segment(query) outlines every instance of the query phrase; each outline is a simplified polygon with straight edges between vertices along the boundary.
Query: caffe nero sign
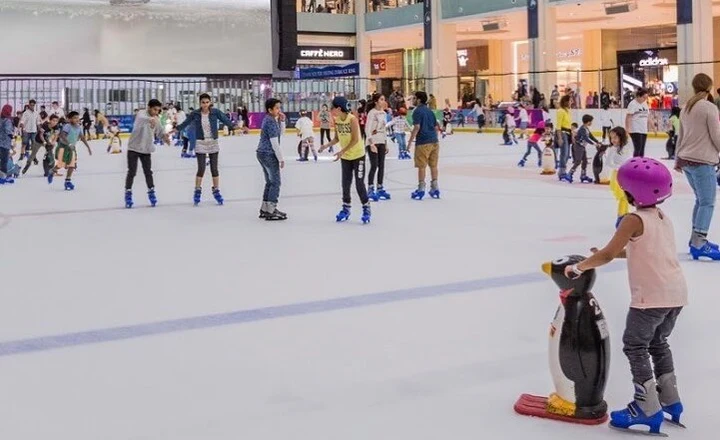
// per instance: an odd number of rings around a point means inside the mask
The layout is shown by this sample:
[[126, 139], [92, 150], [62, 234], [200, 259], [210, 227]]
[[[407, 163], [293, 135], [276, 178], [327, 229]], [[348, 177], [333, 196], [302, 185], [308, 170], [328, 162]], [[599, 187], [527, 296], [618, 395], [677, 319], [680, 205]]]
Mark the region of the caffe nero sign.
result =
[[355, 60], [355, 47], [317, 46], [298, 46], [298, 59], [303, 60]]

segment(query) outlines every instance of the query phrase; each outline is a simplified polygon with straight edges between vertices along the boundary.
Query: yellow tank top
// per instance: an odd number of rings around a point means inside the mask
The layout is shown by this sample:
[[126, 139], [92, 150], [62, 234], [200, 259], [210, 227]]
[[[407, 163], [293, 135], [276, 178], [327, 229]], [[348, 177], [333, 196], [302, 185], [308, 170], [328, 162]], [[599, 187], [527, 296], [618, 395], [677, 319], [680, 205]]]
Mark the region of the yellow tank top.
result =
[[[352, 122], [356, 117], [349, 113], [344, 121], [339, 117], [335, 117], [335, 127], [339, 142], [342, 149], [346, 148], [350, 144], [352, 136]], [[360, 137], [355, 145], [350, 148], [343, 154], [342, 159], [347, 160], [354, 160], [365, 156], [365, 147], [362, 138]]]

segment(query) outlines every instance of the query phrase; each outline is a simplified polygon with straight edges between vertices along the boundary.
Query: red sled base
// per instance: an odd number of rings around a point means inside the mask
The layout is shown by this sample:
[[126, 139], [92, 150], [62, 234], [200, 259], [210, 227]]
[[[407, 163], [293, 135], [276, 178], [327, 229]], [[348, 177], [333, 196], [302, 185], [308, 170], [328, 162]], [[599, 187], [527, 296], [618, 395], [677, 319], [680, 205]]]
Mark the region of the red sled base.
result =
[[606, 423], [609, 417], [606, 413], [602, 418], [594, 419], [583, 419], [555, 414], [547, 412], [547, 397], [537, 396], [528, 394], [524, 394], [519, 397], [513, 408], [517, 413], [522, 415], [542, 418], [555, 420], [570, 423], [589, 425], [598, 425]]

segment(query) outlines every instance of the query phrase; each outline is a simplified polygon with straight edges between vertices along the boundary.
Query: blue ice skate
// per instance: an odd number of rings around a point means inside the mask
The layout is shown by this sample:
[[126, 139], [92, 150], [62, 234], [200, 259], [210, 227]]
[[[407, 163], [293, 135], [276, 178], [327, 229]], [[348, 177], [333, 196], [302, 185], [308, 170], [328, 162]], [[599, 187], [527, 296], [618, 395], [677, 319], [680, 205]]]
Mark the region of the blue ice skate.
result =
[[350, 209], [350, 205], [346, 205], [344, 204], [341, 210], [337, 215], [336, 218], [336, 222], [342, 222], [347, 221], [350, 217], [351, 212]]
[[125, 207], [128, 209], [132, 208], [134, 203], [133, 202], [132, 195], [132, 191], [128, 190], [126, 191], [125, 192]]
[[14, 182], [14, 179], [10, 177], [6, 177], [4, 178], [0, 178], [0, 185], [11, 184], [15, 183]]
[[542, 168], [542, 159], [538, 159], [538, 167], [541, 168]]
[[563, 173], [558, 176], [560, 182], [562, 182], [573, 183], [573, 179], [572, 175], [565, 173]]
[[73, 183], [69, 180], [66, 180], [64, 185], [64, 189], [67, 191], [71, 191], [75, 189], [75, 187]]
[[197, 188], [194, 190], [193, 197], [194, 206], [198, 206], [200, 204], [201, 200], [201, 195], [202, 191], [201, 188]]
[[217, 204], [222, 206], [224, 204], [224, 200], [220, 192], [219, 188], [213, 188], [212, 193], [217, 203]]
[[676, 403], [668, 406], [663, 406], [663, 412], [671, 417], [670, 418], [666, 418], [665, 421], [674, 425], [682, 428], [686, 428], [685, 425], [680, 422], [681, 415], [684, 410], [683, 406], [681, 402]]
[[366, 204], [366, 205], [363, 206], [363, 212], [361, 218], [362, 224], [366, 224], [370, 223], [371, 219], [371, 210], [370, 206]]
[[53, 182], [55, 171], [52, 169], [48, 170], [47, 179], [48, 184], [52, 184]]
[[720, 261], [720, 249], [714, 247], [712, 243], [708, 242], [700, 248], [690, 245], [690, 254], [694, 260], [698, 260], [701, 258], [708, 258], [715, 261]]
[[440, 190], [438, 189], [431, 189], [429, 192], [430, 197], [434, 199], [440, 199]]
[[[625, 410], [611, 412], [610, 427], [619, 430], [633, 433], [657, 436], [664, 437], [668, 436], [661, 432], [660, 428], [664, 420], [664, 415], [662, 410], [650, 416], [645, 415], [641, 408], [633, 400]], [[637, 430], [631, 429], [632, 426], [643, 425], [648, 427], [650, 431]]]
[[519, 167], [525, 167], [526, 161], [527, 160], [523, 159], [519, 161], [517, 165]]
[[582, 175], [580, 180], [582, 184], [583, 183], [593, 183], [593, 179], [585, 175]]
[[369, 200], [376, 202], [379, 201], [379, 197], [375, 190], [375, 189], [374, 185], [370, 185], [368, 191], [368, 196]]
[[380, 200], [391, 200], [391, 195], [383, 188], [385, 187], [380, 186], [376, 194]]
[[423, 199], [425, 195], [425, 191], [420, 189], [416, 189], [411, 195], [411, 198], [414, 200], [421, 200]]
[[147, 193], [149, 201], [152, 207], [155, 207], [157, 204], [157, 199], [156, 194], [154, 188], [151, 188]]

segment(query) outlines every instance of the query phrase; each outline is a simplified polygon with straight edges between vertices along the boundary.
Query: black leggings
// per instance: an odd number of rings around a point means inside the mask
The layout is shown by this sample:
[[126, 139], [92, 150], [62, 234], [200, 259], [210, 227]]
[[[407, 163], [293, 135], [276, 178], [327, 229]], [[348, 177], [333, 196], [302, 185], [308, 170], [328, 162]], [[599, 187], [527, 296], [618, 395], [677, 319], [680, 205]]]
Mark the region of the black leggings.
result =
[[368, 151], [371, 165], [368, 178], [368, 185], [375, 185], [375, 177], [377, 172], [377, 185], [382, 187], [384, 178], [385, 158], [387, 153], [386, 144], [375, 144], [378, 153], [373, 153], [369, 146]]
[[323, 143], [326, 135], [329, 143], [332, 139], [330, 135], [330, 129], [325, 129], [321, 128], [320, 131], [321, 140], [320, 141], [321, 145], [325, 144]]
[[634, 157], [645, 157], [645, 149], [647, 138], [647, 134], [639, 133], [630, 133], [630, 137], [632, 141], [634, 149]]
[[[208, 155], [203, 153], [197, 153], [196, 156], [197, 158], [198, 168], [196, 176], [202, 178], [204, 175], [206, 167], [206, 160]], [[218, 157], [219, 153], [211, 153], [209, 154], [211, 173], [212, 177], [219, 177], [218, 162]]]
[[365, 173], [365, 156], [354, 160], [341, 159], [342, 178], [343, 204], [350, 205], [352, 201], [351, 194], [350, 192], [353, 179], [355, 179], [356, 187], [358, 194], [363, 205], [367, 204], [369, 200], [366, 186], [364, 181]]
[[131, 190], [133, 185], [134, 179], [137, 173], [138, 159], [142, 165], [142, 166], [146, 182], [148, 189], [153, 189], [154, 187], [153, 173], [151, 169], [151, 154], [147, 154], [139, 153], [134, 151], [128, 150], [127, 159], [128, 157], [128, 173], [127, 173], [125, 189], [127, 190]]

